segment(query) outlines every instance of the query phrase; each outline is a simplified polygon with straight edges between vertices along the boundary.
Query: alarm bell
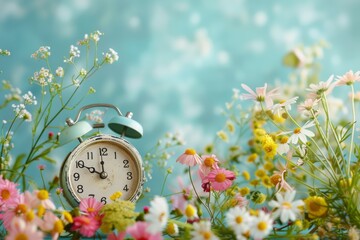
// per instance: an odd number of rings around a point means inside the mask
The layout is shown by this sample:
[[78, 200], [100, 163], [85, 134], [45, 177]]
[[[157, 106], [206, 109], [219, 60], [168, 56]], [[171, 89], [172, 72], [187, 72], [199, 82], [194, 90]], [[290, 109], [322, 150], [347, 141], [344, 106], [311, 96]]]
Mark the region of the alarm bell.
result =
[[101, 107], [113, 108], [118, 114], [109, 121], [108, 126], [110, 129], [123, 137], [125, 136], [131, 138], [141, 138], [143, 134], [143, 129], [141, 125], [136, 121], [132, 119], [132, 112], [129, 112], [124, 116], [118, 108], [113, 105], [109, 104], [92, 104], [84, 106], [80, 109], [74, 121], [70, 118], [66, 119], [66, 122], [69, 127], [64, 129], [61, 133], [59, 140], [59, 144], [62, 145], [66, 144], [78, 138], [81, 143], [82, 141], [81, 137], [89, 132], [95, 128], [104, 127], [104, 124], [96, 124], [92, 125], [85, 121], [79, 121], [80, 116], [83, 111], [90, 108]]

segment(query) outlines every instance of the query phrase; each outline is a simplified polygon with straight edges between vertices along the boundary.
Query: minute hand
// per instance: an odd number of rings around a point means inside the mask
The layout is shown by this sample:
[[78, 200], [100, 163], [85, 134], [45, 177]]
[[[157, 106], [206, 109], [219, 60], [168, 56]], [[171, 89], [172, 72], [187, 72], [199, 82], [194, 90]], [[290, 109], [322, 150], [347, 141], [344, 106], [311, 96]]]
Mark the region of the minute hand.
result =
[[102, 152], [100, 147], [99, 151], [100, 155], [100, 159], [101, 169], [102, 170], [100, 174], [100, 178], [105, 179], [107, 178], [108, 174], [105, 172], [104, 167], [104, 162]]

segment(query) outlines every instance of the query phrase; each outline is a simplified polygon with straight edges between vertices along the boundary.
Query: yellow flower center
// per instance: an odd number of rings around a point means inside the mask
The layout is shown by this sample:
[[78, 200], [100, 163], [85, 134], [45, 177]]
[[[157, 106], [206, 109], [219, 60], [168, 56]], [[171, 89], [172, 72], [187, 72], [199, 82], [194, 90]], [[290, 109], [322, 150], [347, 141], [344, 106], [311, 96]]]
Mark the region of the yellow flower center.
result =
[[189, 148], [190, 149], [186, 149], [185, 152], [186, 155], [195, 155], [196, 153], [197, 152], [193, 149]]
[[315, 212], [319, 211], [320, 207], [321, 207], [317, 202], [313, 201], [312, 200], [309, 204], [309, 207], [311, 211]]
[[292, 205], [290, 204], [292, 203], [286, 201], [282, 203], [283, 208], [288, 209], [290, 209]]
[[33, 211], [31, 210], [27, 212], [25, 217], [26, 221], [31, 222], [35, 217], [35, 215]]
[[57, 233], [59, 233], [63, 232], [64, 228], [64, 226], [61, 220], [57, 220], [54, 224], [54, 226], [53, 231]]
[[265, 146], [264, 147], [264, 151], [267, 153], [271, 153], [273, 150], [273, 146], [269, 144]]
[[4, 200], [6, 200], [10, 198], [10, 191], [6, 189], [3, 189], [1, 192], [1, 198]]
[[65, 211], [61, 214], [63, 214], [64, 218], [67, 222], [72, 223], [73, 221], [73, 220], [72, 216], [69, 212]]
[[186, 209], [185, 210], [185, 215], [189, 218], [194, 217], [196, 215], [196, 211], [195, 207], [191, 205], [187, 205]]
[[298, 128], [294, 129], [294, 134], [299, 134], [301, 132], [301, 128]]
[[172, 235], [176, 234], [175, 224], [174, 223], [170, 223], [167, 225], [166, 232], [167, 233], [170, 235]]
[[214, 158], [210, 157], [209, 157], [204, 160], [204, 164], [205, 166], [210, 168], [211, 167], [213, 166], [215, 162]]
[[95, 209], [91, 207], [88, 207], [87, 210], [87, 212], [91, 213], [95, 211]]
[[287, 136], [283, 136], [280, 141], [281, 144], [284, 144], [288, 142], [288, 137]]
[[37, 194], [38, 199], [43, 200], [45, 200], [49, 198], [49, 194], [48, 191], [44, 190], [40, 190]]
[[257, 226], [258, 230], [263, 231], [265, 231], [267, 228], [267, 223], [263, 221], [262, 221], [260, 222], [259, 222]]
[[20, 233], [16, 235], [14, 239], [17, 240], [28, 240], [29, 239], [25, 233]]
[[274, 174], [274, 175], [270, 177], [270, 179], [271, 183], [275, 186], [282, 181], [282, 178], [280, 174]]
[[225, 181], [226, 179], [226, 175], [224, 173], [220, 173], [215, 176], [215, 181], [220, 183]]
[[38, 208], [37, 216], [42, 217], [45, 213], [46, 209], [41, 205], [39, 205]]
[[18, 215], [23, 214], [27, 212], [27, 206], [24, 204], [19, 204], [15, 209], [15, 213]]
[[208, 231], [207, 231], [203, 233], [203, 238], [206, 239], [211, 239], [212, 233]]
[[241, 216], [237, 216], [235, 219], [235, 221], [237, 224], [241, 224], [243, 222], [243, 218]]

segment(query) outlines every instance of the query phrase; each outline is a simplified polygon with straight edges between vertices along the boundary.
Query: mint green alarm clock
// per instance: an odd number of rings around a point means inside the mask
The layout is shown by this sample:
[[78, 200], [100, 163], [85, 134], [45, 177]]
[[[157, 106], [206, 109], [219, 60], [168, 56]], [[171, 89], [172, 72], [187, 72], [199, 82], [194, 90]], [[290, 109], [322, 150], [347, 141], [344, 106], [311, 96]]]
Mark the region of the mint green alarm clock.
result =
[[[137, 149], [128, 142], [124, 137], [133, 138], [140, 138], [143, 134], [142, 126], [132, 118], [132, 114], [130, 111], [124, 116], [118, 108], [110, 104], [91, 104], [80, 109], [74, 121], [69, 118], [66, 121], [68, 127], [61, 132], [59, 142], [63, 145], [77, 139], [81, 142], [68, 154], [64, 161], [60, 170], [60, 184], [63, 189], [63, 194], [71, 206], [76, 207], [83, 198], [93, 197], [105, 204], [110, 201], [110, 196], [116, 192], [121, 191], [122, 195], [121, 199], [125, 200], [136, 201], [142, 193], [142, 188], [144, 181], [144, 175], [142, 159]], [[91, 125], [88, 121], [79, 121], [80, 116], [83, 111], [87, 109], [100, 107], [111, 108], [117, 112], [117, 116], [114, 117], [109, 121], [108, 126], [116, 135], [103, 134], [98, 132], [94, 135], [84, 140], [83, 136], [94, 129], [102, 128], [106, 126], [104, 123]]]

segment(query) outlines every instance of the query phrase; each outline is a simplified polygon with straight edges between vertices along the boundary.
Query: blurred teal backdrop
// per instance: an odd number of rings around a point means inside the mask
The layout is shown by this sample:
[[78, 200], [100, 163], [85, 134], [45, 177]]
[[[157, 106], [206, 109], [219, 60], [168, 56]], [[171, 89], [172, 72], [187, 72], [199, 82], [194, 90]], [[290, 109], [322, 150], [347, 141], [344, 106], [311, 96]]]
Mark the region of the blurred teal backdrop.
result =
[[[0, 0], [0, 48], [11, 50], [12, 56], [0, 59], [0, 68], [3, 72], [0, 77], [11, 81], [25, 92], [33, 87], [28, 85], [28, 80], [39, 67], [39, 63], [31, 59], [30, 55], [41, 46], [51, 46], [51, 60], [53, 65], [61, 65], [64, 56], [68, 55], [70, 45], [83, 38], [84, 34], [99, 30], [106, 34], [101, 37], [100, 47], [104, 52], [110, 47], [119, 52], [119, 62], [101, 69], [89, 82], [97, 90], [96, 95], [86, 99], [84, 103], [107, 102], [115, 104], [124, 112], [129, 111], [134, 112], [134, 118], [144, 126], [144, 137], [140, 140], [132, 141], [142, 154], [149, 150], [165, 132], [179, 132], [188, 146], [201, 146], [213, 138], [216, 131], [222, 128], [224, 119], [219, 115], [220, 110], [231, 97], [233, 88], [240, 88], [241, 82], [253, 87], [262, 85], [266, 82], [272, 84], [275, 80], [286, 81], [289, 71], [281, 65], [282, 56], [292, 48], [301, 44], [310, 45], [324, 39], [331, 44], [322, 61], [322, 77], [325, 81], [330, 74], [340, 75], [350, 69], [359, 70], [360, 54], [360, 44], [359, 18], [360, 4], [357, 0], [330, 1], [320, 0], [289, 1], [203, 0], [196, 1], [186, 0], [156, 0], [152, 1], [124, 0], [63, 0], [57, 1], [35, 0]], [[66, 155], [65, 150], [56, 157], [61, 161]]]

